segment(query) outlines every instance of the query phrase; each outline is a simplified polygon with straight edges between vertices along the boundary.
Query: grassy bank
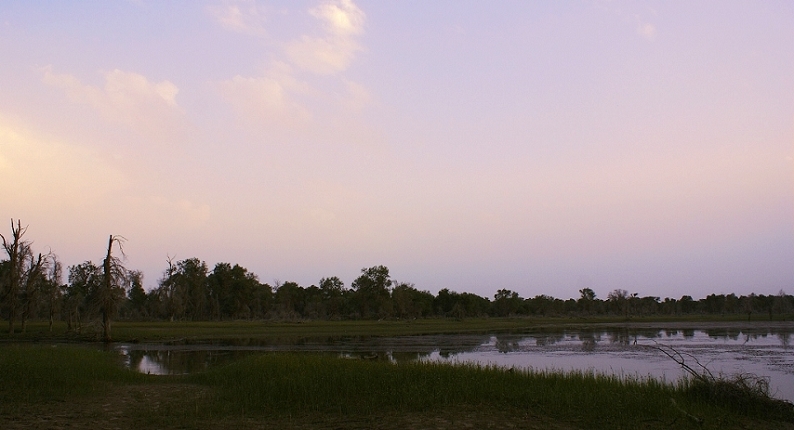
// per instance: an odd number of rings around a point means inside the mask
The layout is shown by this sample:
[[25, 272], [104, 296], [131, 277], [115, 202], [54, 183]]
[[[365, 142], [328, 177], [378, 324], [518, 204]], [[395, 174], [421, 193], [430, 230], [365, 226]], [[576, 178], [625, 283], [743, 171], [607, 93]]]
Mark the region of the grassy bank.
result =
[[[314, 320], [287, 322], [269, 321], [214, 321], [186, 322], [150, 321], [146, 322], [120, 321], [113, 323], [112, 339], [122, 342], [162, 342], [184, 340], [233, 339], [260, 339], [355, 336], [390, 336], [436, 334], [469, 333], [518, 332], [553, 327], [557, 329], [563, 327], [577, 328], [602, 326], [611, 324], [679, 328], [683, 324], [734, 324], [738, 325], [753, 324], [775, 324], [794, 325], [791, 318], [786, 321], [773, 321], [758, 319], [751, 322], [736, 315], [689, 315], [685, 317], [662, 316], [642, 318], [595, 317], [591, 318], [576, 317], [566, 318], [555, 317], [539, 318], [471, 318], [458, 320], [449, 318], [375, 321], [369, 320], [347, 321], [332, 321]], [[96, 323], [84, 325], [80, 333], [67, 333], [65, 322], [56, 322], [51, 333], [46, 322], [34, 321], [29, 324], [25, 333], [19, 332], [12, 334], [0, 330], [0, 341], [92, 341], [100, 339], [101, 329]]]
[[199, 374], [179, 377], [140, 375], [121, 368], [116, 354], [75, 347], [0, 346], [0, 428], [33, 428], [44, 419], [47, 427], [68, 426], [79, 428], [105, 426], [148, 428], [202, 428], [217, 425], [251, 428], [424, 428], [429, 427], [456, 428], [463, 426], [506, 428], [586, 428], [590, 429], [643, 428], [794, 428], [794, 411], [761, 403], [738, 404], [730, 399], [708, 397], [701, 388], [693, 390], [691, 384], [666, 385], [655, 381], [621, 381], [616, 378], [577, 373], [534, 373], [492, 368], [419, 363], [397, 365], [308, 354], [260, 354]]

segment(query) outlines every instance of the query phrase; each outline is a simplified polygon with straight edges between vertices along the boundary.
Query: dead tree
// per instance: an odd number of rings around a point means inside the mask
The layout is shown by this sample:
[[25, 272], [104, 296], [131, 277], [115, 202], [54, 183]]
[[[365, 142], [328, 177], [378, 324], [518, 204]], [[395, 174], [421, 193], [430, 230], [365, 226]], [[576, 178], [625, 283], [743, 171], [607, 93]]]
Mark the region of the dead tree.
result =
[[127, 271], [123, 265], [121, 259], [112, 255], [113, 243], [117, 244], [120, 252], [124, 257], [123, 243], [126, 239], [124, 237], [116, 235], [110, 235], [108, 245], [106, 257], [103, 262], [103, 276], [100, 290], [95, 298], [101, 314], [103, 333], [103, 341], [108, 342], [112, 341], [111, 334], [111, 317], [115, 316], [118, 310], [119, 304], [124, 297], [126, 284], [128, 280]]
[[39, 298], [43, 280], [44, 282], [43, 265], [45, 262], [44, 258], [40, 252], [37, 258], [28, 257], [28, 268], [25, 273], [24, 286], [22, 293], [22, 312], [21, 316], [22, 322], [22, 333], [26, 333], [27, 324], [28, 320], [33, 317], [36, 309], [39, 303]]
[[12, 233], [9, 240], [1, 234], [2, 242], [3, 247], [7, 254], [9, 259], [8, 263], [7, 286], [3, 299], [9, 310], [9, 333], [13, 335], [19, 305], [18, 301], [19, 297], [23, 274], [23, 266], [25, 258], [30, 251], [29, 243], [22, 239], [28, 227], [22, 228], [20, 220], [17, 220], [16, 227], [12, 218], [11, 223]]

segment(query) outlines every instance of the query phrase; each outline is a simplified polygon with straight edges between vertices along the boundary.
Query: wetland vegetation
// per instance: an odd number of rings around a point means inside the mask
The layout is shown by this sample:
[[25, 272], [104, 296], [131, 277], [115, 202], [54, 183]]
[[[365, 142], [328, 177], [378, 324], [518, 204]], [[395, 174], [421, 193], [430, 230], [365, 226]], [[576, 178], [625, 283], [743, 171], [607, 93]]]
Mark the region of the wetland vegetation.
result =
[[119, 366], [117, 354], [73, 346], [14, 345], [0, 348], [0, 420], [4, 428], [57, 427], [66, 423], [77, 428], [107, 425], [124, 428], [206, 428], [212, 425], [235, 426], [243, 428], [424, 428], [430, 425], [442, 428], [478, 427], [507, 428], [743, 428], [794, 428], [794, 411], [791, 404], [757, 397], [758, 401], [743, 401], [730, 397], [714, 396], [692, 380], [667, 385], [653, 379], [631, 380], [579, 372], [559, 373], [465, 365], [453, 366], [431, 363], [407, 363], [396, 365], [379, 361], [346, 359], [322, 354], [269, 353], [252, 356], [204, 372], [183, 376], [156, 376], [137, 373]]

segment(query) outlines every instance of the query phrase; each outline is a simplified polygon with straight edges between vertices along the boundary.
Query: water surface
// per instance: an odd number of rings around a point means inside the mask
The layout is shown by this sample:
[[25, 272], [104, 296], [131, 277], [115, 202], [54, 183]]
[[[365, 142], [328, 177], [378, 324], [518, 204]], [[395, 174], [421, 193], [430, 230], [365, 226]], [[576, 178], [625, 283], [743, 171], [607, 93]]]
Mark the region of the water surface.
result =
[[684, 323], [666, 328], [638, 326], [605, 325], [594, 328], [544, 328], [515, 333], [463, 334], [385, 337], [353, 337], [278, 339], [233, 339], [165, 344], [122, 344], [117, 347], [126, 358], [128, 366], [145, 373], [160, 374], [182, 374], [201, 371], [252, 354], [279, 351], [334, 354], [352, 358], [403, 362], [420, 360], [453, 363], [471, 363], [540, 370], [584, 371], [619, 375], [623, 377], [643, 378], [652, 377], [674, 382], [686, 375], [680, 365], [662, 352], [678, 352], [690, 367], [720, 375], [751, 374], [768, 378], [773, 396], [794, 402], [794, 349], [791, 345], [794, 323], [782, 323], [771, 325], [705, 324], [699, 327]]

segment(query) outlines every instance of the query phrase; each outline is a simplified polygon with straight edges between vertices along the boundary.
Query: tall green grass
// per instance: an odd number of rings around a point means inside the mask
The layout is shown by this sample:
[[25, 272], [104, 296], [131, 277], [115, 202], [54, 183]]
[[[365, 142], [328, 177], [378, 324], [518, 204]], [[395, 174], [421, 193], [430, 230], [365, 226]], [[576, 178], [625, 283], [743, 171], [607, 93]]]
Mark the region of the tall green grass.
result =
[[752, 428], [780, 428], [782, 423], [794, 424], [792, 408], [775, 409], [762, 402], [743, 408], [690, 382], [668, 384], [652, 379], [629, 380], [583, 372], [528, 371], [482, 366], [415, 362], [402, 364], [341, 358], [326, 354], [269, 353], [251, 356], [204, 372], [185, 376], [159, 376], [143, 375], [124, 369], [117, 354], [78, 346], [0, 346], [0, 416], [20, 402], [45, 408], [48, 401], [67, 401], [81, 395], [100, 396], [112, 389], [133, 384], [157, 390], [162, 382], [181, 390], [186, 396], [176, 396], [155, 411], [142, 402], [131, 411], [138, 423], [178, 427], [191, 422], [199, 428], [214, 420], [246, 418], [276, 423], [302, 416], [322, 416], [384, 417], [458, 410], [485, 416], [494, 411], [546, 417], [573, 427], [595, 429], [640, 428], [735, 428], [748, 425]]
[[30, 402], [66, 399], [70, 397], [95, 393], [111, 385], [142, 382], [146, 376], [123, 368], [118, 355], [92, 349], [69, 346], [6, 345], [0, 348], [0, 402], [4, 404], [19, 402]]
[[435, 363], [412, 363], [395, 365], [390, 363], [343, 359], [320, 355], [278, 353], [253, 356], [217, 369], [188, 377], [188, 381], [213, 387], [217, 390], [207, 407], [212, 414], [273, 415], [312, 413], [373, 414], [417, 412], [446, 408], [479, 409], [510, 409], [540, 412], [544, 415], [590, 428], [625, 428], [647, 423], [677, 423], [676, 427], [699, 426], [682, 415], [681, 404], [692, 413], [713, 418], [732, 413], [712, 404], [690, 401], [682, 387], [666, 384], [653, 379], [623, 380], [617, 377], [578, 372], [567, 373], [523, 371], [470, 365], [453, 366]]

